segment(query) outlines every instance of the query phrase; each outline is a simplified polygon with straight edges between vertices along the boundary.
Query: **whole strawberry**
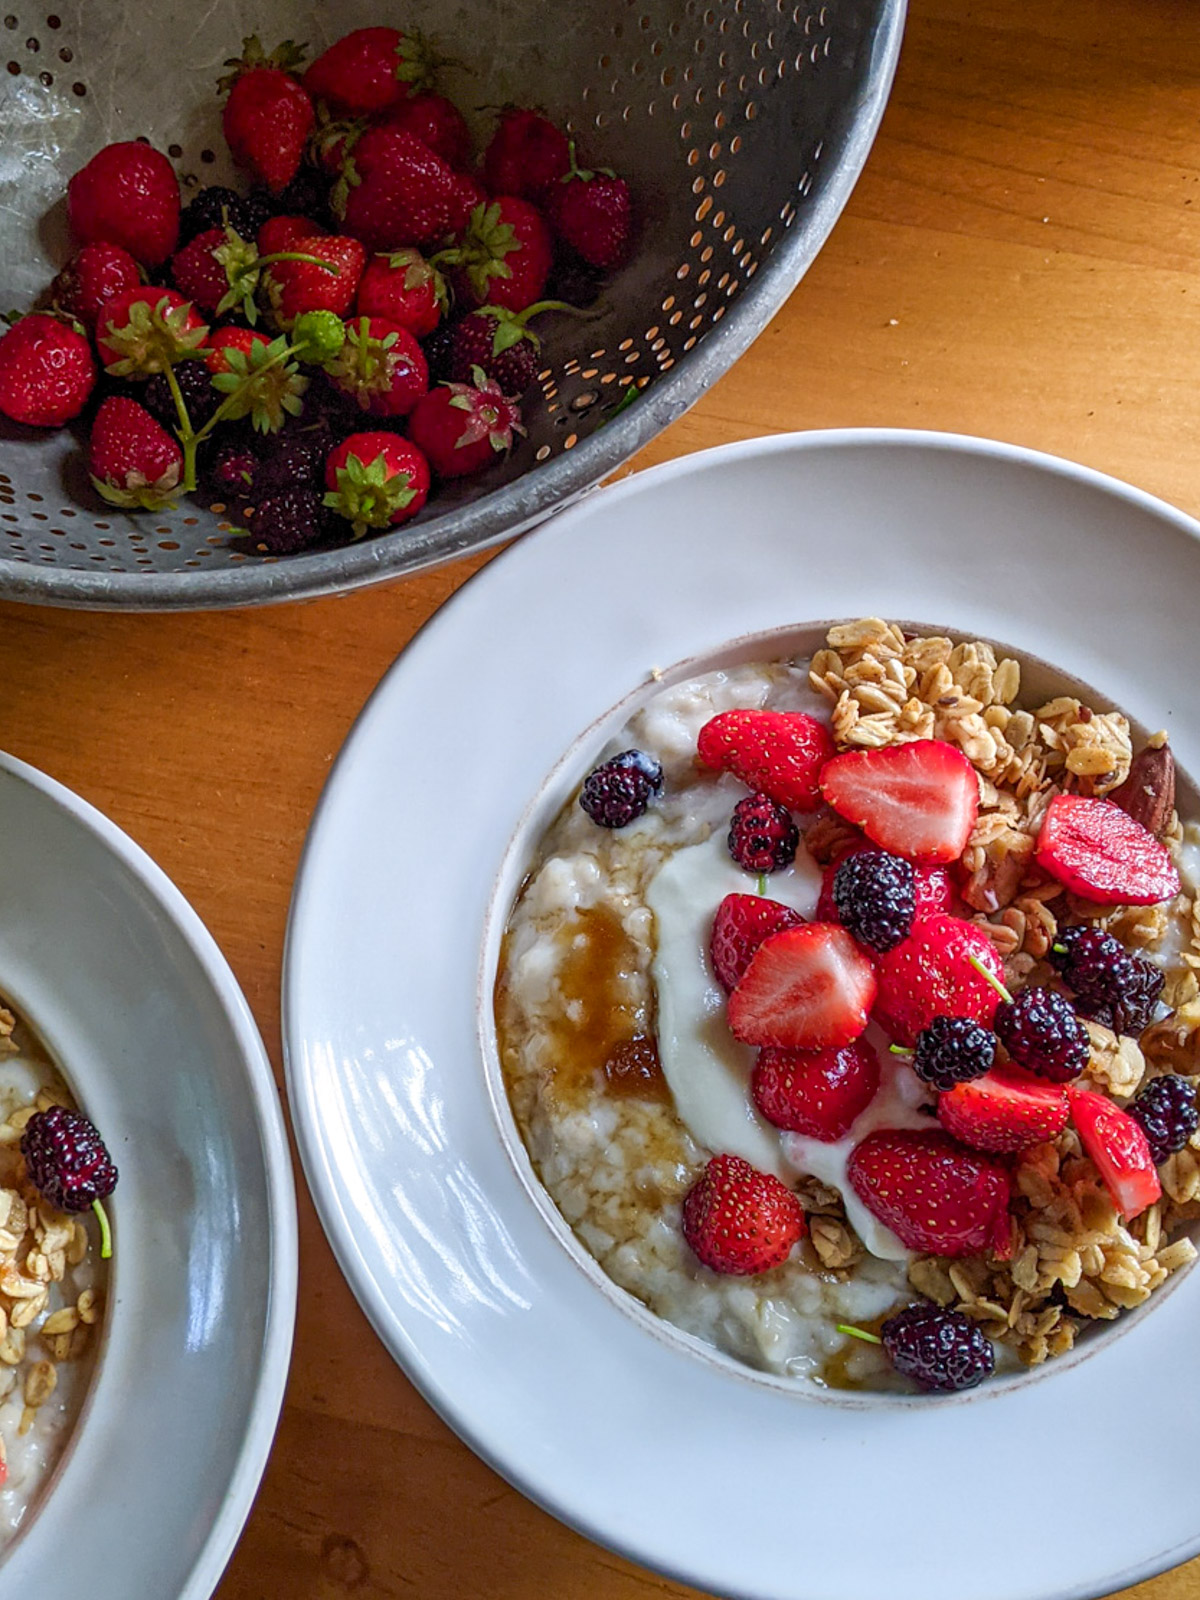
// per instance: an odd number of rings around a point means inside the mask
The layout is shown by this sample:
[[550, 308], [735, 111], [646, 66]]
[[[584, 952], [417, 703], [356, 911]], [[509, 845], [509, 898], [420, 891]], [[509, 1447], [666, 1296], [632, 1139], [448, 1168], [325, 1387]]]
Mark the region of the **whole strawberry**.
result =
[[295, 250], [298, 240], [323, 236], [325, 231], [305, 216], [284, 214], [275, 216], [264, 222], [257, 232], [256, 239], [257, 253], [262, 257]]
[[305, 75], [305, 87], [313, 98], [326, 102], [330, 109], [343, 116], [363, 117], [385, 112], [419, 90], [428, 87], [439, 59], [429, 43], [418, 33], [405, 34], [391, 27], [370, 27], [354, 30], [340, 38], [312, 63]]
[[228, 357], [229, 350], [239, 351], [249, 359], [253, 345], [269, 345], [269, 336], [260, 331], [234, 326], [211, 330], [203, 345], [208, 370], [213, 376], [233, 370]]
[[984, 1155], [964, 1147], [944, 1132], [888, 1129], [869, 1134], [850, 1154], [847, 1173], [851, 1187], [873, 1216], [890, 1228], [908, 1249], [952, 1257], [988, 1250], [1005, 1257], [1010, 1249], [1009, 1178], [1003, 1166]]
[[179, 444], [138, 403], [123, 397], [110, 397], [101, 404], [93, 423], [89, 446], [89, 468], [94, 486], [107, 502], [124, 508], [157, 510], [172, 505], [181, 479], [183, 457]]
[[332, 205], [344, 228], [374, 252], [389, 252], [405, 246], [430, 247], [464, 227], [475, 203], [474, 187], [412, 134], [396, 129], [377, 127], [367, 131], [354, 147], [333, 190]]
[[806, 713], [745, 709], [722, 712], [705, 723], [698, 736], [697, 751], [700, 761], [709, 768], [730, 771], [751, 789], [764, 793], [788, 809], [810, 812], [821, 806], [819, 780], [823, 768], [836, 751], [827, 726]]
[[290, 249], [296, 254], [316, 258], [308, 261], [277, 261], [270, 266], [265, 276], [266, 293], [274, 322], [279, 328], [288, 329], [298, 316], [308, 311], [329, 310], [343, 316], [352, 307], [366, 260], [366, 252], [357, 239], [341, 235], [321, 235], [293, 240]]
[[894, 1041], [909, 1047], [936, 1016], [966, 1017], [990, 1026], [1001, 996], [970, 962], [973, 957], [999, 979], [1004, 972], [994, 944], [976, 924], [949, 915], [937, 914], [916, 922], [909, 936], [878, 957], [876, 964], [878, 987], [876, 1018]]
[[801, 925], [804, 919], [791, 908], [762, 895], [729, 894], [724, 897], [715, 914], [710, 941], [710, 958], [716, 977], [728, 994], [741, 980], [759, 946], [770, 936], [784, 929]]
[[629, 257], [632, 240], [632, 206], [629, 188], [625, 181], [610, 172], [582, 170], [575, 165], [573, 148], [571, 171], [545, 191], [544, 199], [552, 225], [560, 238], [590, 265], [604, 271], [610, 271], [622, 266]]
[[105, 302], [120, 291], [138, 287], [141, 279], [137, 263], [126, 249], [106, 242], [96, 242], [83, 247], [58, 275], [51, 286], [53, 305], [66, 316], [77, 321], [89, 332], [94, 329], [98, 312]]
[[465, 168], [471, 158], [471, 136], [467, 123], [456, 106], [444, 96], [434, 92], [426, 91], [412, 95], [387, 114], [384, 125], [413, 135], [455, 169]]
[[171, 274], [178, 291], [208, 317], [217, 314], [218, 309], [228, 309], [238, 302], [234, 298], [228, 308], [225, 303], [238, 277], [254, 274], [257, 252], [254, 245], [240, 239], [232, 229], [216, 228], [200, 233], [172, 257]]
[[141, 286], [118, 293], [102, 306], [97, 318], [96, 341], [99, 359], [112, 376], [140, 379], [159, 372], [202, 344], [208, 329], [190, 303], [174, 290], [153, 286]]
[[159, 267], [174, 251], [179, 233], [180, 201], [178, 180], [168, 158], [139, 140], [107, 145], [70, 179], [67, 198], [68, 217], [72, 232], [81, 244], [101, 242], [120, 246], [145, 267]]
[[683, 1199], [682, 1226], [686, 1242], [703, 1265], [718, 1273], [745, 1276], [767, 1271], [783, 1263], [806, 1231], [805, 1217], [798, 1198], [775, 1177], [757, 1170], [737, 1155], [719, 1154], [709, 1161], [703, 1173]]
[[408, 415], [428, 389], [428, 368], [419, 344], [408, 330], [385, 319], [364, 317], [348, 322], [345, 342], [337, 356], [325, 366], [326, 374], [340, 393], [354, 400], [362, 410], [379, 417], [395, 417]]
[[427, 457], [434, 474], [444, 479], [466, 476], [486, 469], [512, 448], [515, 434], [524, 432], [517, 402], [503, 395], [498, 386], [478, 371], [474, 384], [444, 383], [429, 391], [418, 402], [410, 417], [409, 436]]
[[762, 1048], [751, 1077], [751, 1095], [758, 1110], [772, 1125], [827, 1143], [840, 1141], [874, 1098], [880, 1084], [880, 1062], [874, 1048], [860, 1039], [838, 1049], [809, 1050]]
[[218, 87], [229, 94], [222, 115], [223, 130], [233, 158], [275, 194], [280, 192], [297, 175], [316, 116], [310, 98], [295, 74], [304, 59], [304, 48], [288, 40], [267, 56], [256, 35], [243, 39], [243, 56], [225, 61], [231, 72], [220, 80]]
[[464, 303], [473, 306], [490, 305], [520, 312], [541, 299], [553, 260], [551, 234], [539, 209], [520, 197], [500, 196], [487, 204], [475, 206], [461, 241], [434, 257], [437, 264], [452, 268], [455, 290]]
[[17, 423], [39, 427], [59, 427], [80, 414], [90, 396], [98, 376], [89, 341], [79, 330], [50, 313], [33, 313], [17, 320], [0, 339], [0, 412]]
[[416, 514], [426, 501], [430, 485], [429, 466], [420, 450], [394, 433], [381, 431], [353, 434], [333, 450], [326, 461], [324, 505], [351, 523], [356, 537], [361, 537], [369, 528], [382, 529], [401, 524]]
[[504, 108], [484, 157], [483, 171], [486, 187], [492, 193], [532, 198], [569, 172], [572, 164], [569, 142], [566, 136], [542, 114], [531, 109], [512, 106]]
[[407, 329], [418, 338], [425, 338], [438, 326], [449, 302], [444, 278], [414, 247], [404, 247], [391, 253], [374, 255], [367, 264], [358, 288], [355, 308], [362, 315], [383, 317]]

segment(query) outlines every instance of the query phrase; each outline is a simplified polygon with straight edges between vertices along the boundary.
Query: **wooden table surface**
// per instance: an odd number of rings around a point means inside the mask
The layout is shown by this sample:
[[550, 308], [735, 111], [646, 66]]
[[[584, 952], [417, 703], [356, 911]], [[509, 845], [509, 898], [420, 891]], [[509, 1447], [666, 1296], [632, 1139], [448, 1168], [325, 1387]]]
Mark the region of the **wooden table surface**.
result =
[[[847, 425], [904, 425], [989, 435], [1072, 457], [1140, 485], [1200, 516], [1200, 18], [1187, 0], [913, 0], [901, 66], [883, 129], [847, 211], [791, 302], [732, 373], [650, 448], [635, 467], [762, 432]], [[0, 606], [0, 743], [92, 800], [145, 847], [189, 897], [229, 957], [279, 1067], [279, 970], [289, 892], [307, 822], [340, 745], [370, 689], [416, 629], [482, 563], [479, 558], [368, 593], [257, 613], [131, 618]], [[218, 1593], [219, 1600], [328, 1600], [383, 1597], [609, 1600], [688, 1592], [593, 1546], [531, 1505], [483, 1466], [420, 1399], [374, 1337], [339, 1274], [298, 1175], [301, 1229], [300, 1302], [293, 1369], [279, 1434], [257, 1503]], [[1200, 1600], [1200, 1561], [1130, 1591], [1142, 1600]]]

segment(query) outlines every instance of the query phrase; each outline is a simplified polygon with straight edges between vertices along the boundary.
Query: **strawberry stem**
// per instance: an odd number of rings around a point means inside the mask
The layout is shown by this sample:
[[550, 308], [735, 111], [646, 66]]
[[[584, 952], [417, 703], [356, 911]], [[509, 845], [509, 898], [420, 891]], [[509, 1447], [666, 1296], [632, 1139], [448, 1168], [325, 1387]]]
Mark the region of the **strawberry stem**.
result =
[[889, 1045], [889, 1052], [907, 1058], [912, 1058], [915, 1054], [915, 1050], [894, 1043]]
[[98, 1220], [101, 1236], [101, 1258], [106, 1261], [112, 1257], [112, 1240], [110, 1224], [105, 1210], [100, 1200], [96, 1199], [92, 1204], [92, 1208]]
[[1013, 997], [1001, 980], [974, 955], [969, 955], [968, 959], [969, 963], [1000, 995], [1007, 1004], [1013, 1004]]
[[874, 1345], [882, 1345], [882, 1339], [878, 1336], [865, 1330], [846, 1324], [836, 1324], [836, 1331]]
[[341, 275], [340, 268], [335, 264], [306, 253], [284, 251], [258, 257], [238, 274], [243, 276], [250, 271], [278, 262], [293, 261], [319, 266], [336, 277]]
[[767, 894], [768, 883], [766, 874], [759, 873], [757, 881], [757, 892], [761, 897]]

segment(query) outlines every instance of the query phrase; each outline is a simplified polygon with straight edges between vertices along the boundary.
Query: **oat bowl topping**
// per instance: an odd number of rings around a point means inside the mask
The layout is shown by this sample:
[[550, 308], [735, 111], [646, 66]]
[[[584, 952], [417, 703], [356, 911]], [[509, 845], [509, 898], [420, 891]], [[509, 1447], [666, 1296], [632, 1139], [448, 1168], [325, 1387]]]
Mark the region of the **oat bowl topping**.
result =
[[85, 1401], [96, 1361], [107, 1287], [111, 1236], [103, 1204], [118, 1176], [94, 1128], [79, 1112], [68, 1085], [28, 1020], [0, 996], [0, 1556], [33, 1514], [67, 1448]]
[[525, 848], [525, 876], [508, 914], [494, 985], [496, 1045], [506, 1107], [534, 1182], [606, 1279], [692, 1343], [809, 1393], [957, 1391], [1064, 1356], [1148, 1301], [1197, 1255], [1190, 1232], [1199, 1220], [1200, 812], [1163, 734], [1135, 729], [1096, 692], [989, 643], [869, 618], [742, 645], [650, 684], [613, 741], [586, 752], [587, 778]]

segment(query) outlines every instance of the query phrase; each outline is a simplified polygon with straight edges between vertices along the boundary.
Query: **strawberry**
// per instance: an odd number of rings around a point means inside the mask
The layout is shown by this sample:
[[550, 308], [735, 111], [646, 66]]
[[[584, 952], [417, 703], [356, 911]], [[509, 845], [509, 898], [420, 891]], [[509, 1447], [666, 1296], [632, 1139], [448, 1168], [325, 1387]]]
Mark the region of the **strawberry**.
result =
[[106, 242], [96, 242], [84, 246], [54, 280], [51, 289], [53, 304], [66, 316], [78, 322], [89, 332], [94, 329], [98, 312], [105, 301], [119, 292], [139, 286], [141, 279], [137, 263], [126, 249]]
[[576, 165], [572, 145], [570, 171], [545, 191], [544, 199], [551, 222], [559, 237], [590, 265], [604, 271], [613, 270], [623, 265], [629, 256], [632, 240], [632, 206], [629, 188], [625, 181], [609, 171], [580, 170]]
[[821, 805], [820, 774], [836, 750], [828, 728], [805, 713], [747, 709], [723, 712], [710, 719], [700, 730], [696, 747], [701, 762], [711, 768], [730, 771], [751, 789], [763, 792], [788, 809], [811, 813]]
[[294, 74], [303, 61], [304, 49], [287, 40], [268, 56], [255, 35], [243, 40], [243, 56], [225, 61], [231, 72], [220, 80], [218, 87], [229, 94], [221, 117], [224, 134], [234, 161], [248, 170], [275, 194], [283, 190], [298, 172], [316, 116], [308, 93]]
[[496, 384], [477, 371], [475, 384], [442, 383], [419, 399], [409, 421], [409, 436], [426, 455], [434, 472], [443, 479], [465, 476], [484, 470], [512, 448], [515, 435], [524, 432], [517, 402], [503, 395]]
[[269, 336], [259, 331], [238, 327], [226, 327], [213, 330], [208, 334], [203, 347], [207, 352], [206, 361], [210, 373], [215, 375], [232, 371], [226, 352], [230, 350], [240, 351], [249, 358], [252, 347], [256, 344], [270, 344]]
[[684, 1197], [681, 1224], [686, 1241], [703, 1265], [718, 1273], [746, 1276], [765, 1272], [783, 1263], [807, 1230], [803, 1211], [797, 1196], [772, 1175], [759, 1171], [737, 1155], [719, 1154], [710, 1159], [703, 1173]]
[[1068, 1121], [1068, 1104], [1062, 1088], [1014, 1068], [995, 1067], [981, 1076], [958, 1084], [938, 1097], [938, 1118], [946, 1130], [971, 1147], [998, 1153], [1014, 1153], [1057, 1137]]
[[452, 268], [456, 293], [465, 304], [476, 306], [491, 305], [519, 312], [541, 299], [553, 260], [551, 235], [541, 212], [527, 200], [511, 196], [500, 196], [488, 203], [478, 205], [470, 212], [470, 220], [459, 243], [433, 257], [436, 264]]
[[510, 106], [504, 108], [483, 160], [484, 180], [489, 192], [531, 198], [569, 172], [572, 163], [568, 138], [543, 115], [531, 109]]
[[179, 445], [143, 407], [125, 397], [110, 397], [103, 402], [94, 419], [89, 444], [89, 468], [94, 486], [107, 502], [124, 508], [161, 509], [170, 506], [179, 487], [184, 458]]
[[890, 1228], [908, 1249], [951, 1257], [989, 1250], [1004, 1259], [1011, 1251], [1011, 1233], [1008, 1210], [1010, 1191], [1008, 1174], [1000, 1164], [962, 1146], [942, 1130], [882, 1130], [869, 1134], [851, 1153], [846, 1172], [852, 1189], [873, 1216]]
[[267, 219], [258, 230], [256, 244], [259, 255], [264, 256], [293, 251], [298, 240], [323, 236], [325, 231], [305, 216], [281, 215]]
[[841, 815], [863, 829], [869, 839], [887, 851], [927, 864], [949, 863], [960, 858], [978, 814], [979, 787], [974, 768], [958, 748], [938, 740], [919, 740], [904, 744], [844, 753], [829, 762], [821, 777], [823, 798]]
[[208, 328], [189, 302], [174, 290], [153, 286], [140, 286], [120, 292], [104, 303], [97, 316], [96, 345], [100, 361], [113, 376], [144, 378], [160, 371], [203, 343]]
[[347, 231], [363, 241], [370, 251], [387, 252], [406, 246], [431, 246], [464, 227], [475, 203], [475, 187], [413, 135], [393, 128], [375, 127], [365, 133], [352, 150], [330, 198], [334, 211]]
[[472, 141], [468, 125], [458, 108], [443, 95], [424, 90], [403, 101], [386, 116], [383, 125], [411, 134], [442, 158], [451, 168], [464, 169], [470, 161]]
[[408, 330], [385, 319], [362, 316], [347, 324], [346, 338], [341, 350], [325, 367], [327, 375], [339, 392], [354, 400], [360, 408], [374, 416], [391, 417], [407, 415], [428, 390], [428, 368], [419, 344]]
[[916, 923], [909, 936], [877, 959], [878, 987], [876, 1018], [894, 1041], [909, 1048], [935, 1016], [967, 1017], [989, 1026], [1001, 999], [998, 992], [969, 962], [972, 955], [1002, 981], [1003, 968], [993, 943], [977, 925], [947, 914], [937, 914]]
[[17, 320], [0, 339], [0, 413], [20, 424], [39, 427], [59, 427], [80, 414], [90, 396], [98, 375], [88, 339], [75, 327], [48, 313], [33, 313]]
[[754, 953], [767, 937], [784, 929], [801, 925], [804, 919], [790, 907], [761, 896], [729, 893], [721, 902], [714, 917], [710, 943], [710, 957], [715, 974], [727, 993], [738, 985]]
[[178, 180], [168, 158], [140, 140], [107, 145], [70, 179], [67, 196], [68, 218], [72, 232], [81, 244], [100, 242], [121, 246], [143, 266], [156, 267], [165, 262], [175, 249], [179, 232], [180, 202]]
[[[946, 869], [941, 867], [914, 865], [915, 922], [941, 912], [952, 912], [956, 902], [952, 881]], [[833, 895], [833, 883], [838, 867], [848, 856], [876, 848], [867, 841], [863, 841], [839, 852], [823, 871], [822, 884], [814, 919], [820, 921], [840, 921]]]
[[728, 1001], [728, 1021], [733, 1034], [744, 1043], [808, 1050], [835, 1049], [854, 1041], [865, 1029], [877, 987], [873, 968], [846, 931], [832, 924], [814, 923], [778, 932], [762, 942]]
[[381, 431], [353, 434], [332, 451], [327, 460], [325, 505], [352, 523], [356, 537], [360, 537], [370, 528], [381, 529], [398, 525], [415, 515], [425, 503], [430, 485], [429, 465], [419, 450], [394, 433]]
[[1036, 845], [1036, 862], [1046, 873], [1085, 899], [1102, 902], [1147, 905], [1170, 899], [1179, 893], [1181, 880], [1166, 848], [1144, 827], [1114, 802], [1061, 793], [1050, 802], [1042, 821]]
[[292, 240], [290, 252], [317, 258], [313, 261], [276, 261], [268, 268], [264, 281], [273, 319], [280, 328], [289, 329], [298, 316], [308, 311], [329, 310], [343, 317], [352, 306], [366, 262], [366, 252], [356, 239], [340, 235], [312, 235]]
[[313, 98], [323, 100], [337, 113], [354, 117], [376, 115], [400, 104], [408, 96], [428, 86], [438, 59], [426, 39], [416, 33], [406, 35], [391, 27], [370, 27], [354, 30], [338, 40], [311, 64], [304, 77], [305, 88]]
[[1065, 1091], [1069, 1104], [1071, 1117], [1085, 1151], [1096, 1167], [1116, 1206], [1127, 1219], [1133, 1219], [1161, 1197], [1161, 1185], [1147, 1138], [1141, 1124], [1103, 1094], [1069, 1085]]
[[[214, 315], [230, 290], [232, 278], [214, 252], [227, 246], [230, 242], [224, 228], [213, 228], [199, 234], [174, 255], [171, 264], [172, 277], [179, 292], [205, 314]], [[249, 261], [255, 256], [254, 246], [242, 245]]]
[[826, 1143], [840, 1140], [872, 1101], [880, 1084], [880, 1066], [875, 1050], [861, 1039], [837, 1050], [799, 1050], [768, 1048], [761, 1050], [751, 1077], [751, 1095], [759, 1111], [773, 1125]]
[[406, 328], [418, 338], [425, 338], [438, 326], [448, 305], [448, 294], [443, 276], [413, 247], [405, 247], [389, 254], [376, 254], [368, 262], [357, 291], [356, 309], [362, 315], [383, 317]]

